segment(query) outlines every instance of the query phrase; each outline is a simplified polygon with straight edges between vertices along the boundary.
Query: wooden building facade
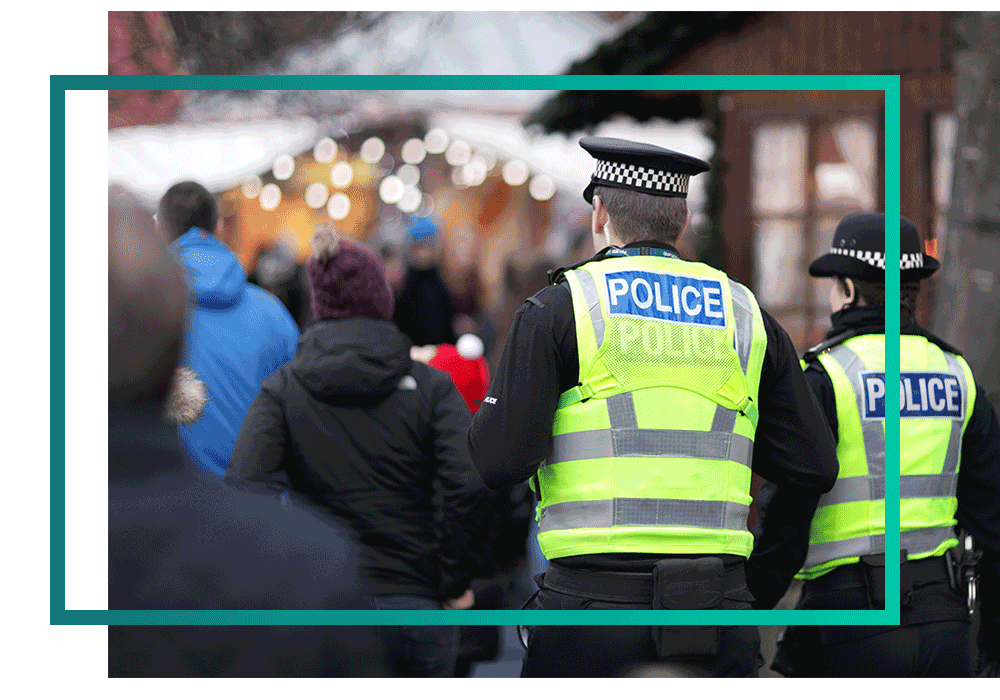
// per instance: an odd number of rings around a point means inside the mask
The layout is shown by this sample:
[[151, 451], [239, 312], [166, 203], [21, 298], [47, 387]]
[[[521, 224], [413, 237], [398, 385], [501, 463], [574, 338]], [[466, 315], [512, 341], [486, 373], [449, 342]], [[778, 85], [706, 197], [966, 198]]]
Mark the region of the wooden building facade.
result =
[[[620, 93], [560, 93], [531, 117], [548, 129], [568, 132], [588, 127], [616, 113], [627, 112], [641, 120], [659, 116], [670, 119], [701, 118], [713, 123], [717, 148], [713, 166], [715, 200], [711, 213], [721, 254], [711, 262], [721, 265], [732, 277], [749, 284], [802, 349], [820, 340], [827, 327], [829, 281], [810, 280], [806, 272], [809, 261], [827, 250], [837, 221], [850, 212], [884, 209], [884, 106], [881, 92], [802, 92], [647, 93], [625, 97]], [[901, 210], [924, 235], [932, 252], [937, 246], [949, 200], [955, 132], [952, 56], [955, 42], [952, 13], [946, 12], [831, 12], [696, 13], [651, 13], [647, 18], [570, 69], [571, 73], [718, 74], [888, 74], [901, 75]], [[926, 297], [919, 313], [926, 323], [929, 311]]]

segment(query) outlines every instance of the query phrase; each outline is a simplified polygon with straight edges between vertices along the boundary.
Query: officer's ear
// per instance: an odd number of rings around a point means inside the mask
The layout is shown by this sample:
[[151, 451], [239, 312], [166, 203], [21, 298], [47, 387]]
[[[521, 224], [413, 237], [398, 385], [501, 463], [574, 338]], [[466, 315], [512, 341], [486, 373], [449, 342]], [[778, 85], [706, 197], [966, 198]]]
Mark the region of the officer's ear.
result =
[[599, 196], [593, 196], [592, 203], [594, 208], [592, 215], [591, 229], [593, 235], [603, 237], [604, 228], [610, 220], [609, 213], [602, 200]]
[[595, 252], [600, 250], [611, 244], [607, 234], [607, 225], [610, 221], [610, 217], [608, 211], [600, 197], [594, 196], [592, 200], [594, 208], [592, 215], [591, 228]]
[[842, 291], [846, 298], [845, 306], [853, 305], [857, 300], [857, 290], [855, 284], [852, 279], [845, 277], [838, 277], [837, 279]]

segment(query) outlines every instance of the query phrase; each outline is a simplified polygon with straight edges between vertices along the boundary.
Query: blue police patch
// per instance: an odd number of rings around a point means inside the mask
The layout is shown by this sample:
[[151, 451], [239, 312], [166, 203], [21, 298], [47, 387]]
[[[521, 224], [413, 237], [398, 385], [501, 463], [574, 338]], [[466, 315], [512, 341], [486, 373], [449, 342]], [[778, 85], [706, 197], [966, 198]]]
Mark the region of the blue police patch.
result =
[[665, 273], [635, 270], [604, 273], [611, 316], [628, 316], [672, 323], [724, 328], [726, 324], [725, 300], [721, 282], [717, 280]]
[[[900, 392], [901, 418], [964, 418], [964, 404], [961, 381], [955, 374], [928, 371], [900, 372]], [[885, 372], [866, 371], [860, 373], [864, 394], [863, 398], [864, 406], [863, 417], [867, 419], [880, 419], [885, 417]]]

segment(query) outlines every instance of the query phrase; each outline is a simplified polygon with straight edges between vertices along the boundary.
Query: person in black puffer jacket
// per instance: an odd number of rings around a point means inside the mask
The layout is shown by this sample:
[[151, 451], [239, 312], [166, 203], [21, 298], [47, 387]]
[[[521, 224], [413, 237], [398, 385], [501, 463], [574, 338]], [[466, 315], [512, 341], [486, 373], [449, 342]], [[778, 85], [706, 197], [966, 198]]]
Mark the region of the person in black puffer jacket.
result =
[[[331, 228], [321, 224], [312, 238], [314, 254], [308, 264], [314, 322], [302, 335], [294, 358], [266, 380], [242, 424], [226, 475], [227, 483], [262, 484], [293, 499], [309, 500], [353, 524], [360, 538], [362, 565], [373, 587], [376, 609], [464, 609], [474, 604], [469, 583], [484, 537], [479, 531], [488, 491], [472, 465], [464, 437], [471, 421], [469, 409], [447, 374], [410, 358], [411, 341], [392, 324], [393, 297], [378, 258], [360, 245], [339, 240]], [[450, 676], [455, 662], [457, 628], [450, 626], [383, 626], [383, 630], [399, 676]]]

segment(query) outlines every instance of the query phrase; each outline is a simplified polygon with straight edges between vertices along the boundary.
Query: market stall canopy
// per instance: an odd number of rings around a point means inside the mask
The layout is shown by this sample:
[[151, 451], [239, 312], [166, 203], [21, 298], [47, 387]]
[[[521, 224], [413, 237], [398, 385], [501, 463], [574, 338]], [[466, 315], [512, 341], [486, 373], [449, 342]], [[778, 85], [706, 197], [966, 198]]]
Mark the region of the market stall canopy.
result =
[[174, 183], [186, 180], [198, 181], [211, 191], [220, 192], [240, 184], [247, 176], [262, 173], [271, 169], [276, 158], [283, 154], [295, 155], [313, 147], [319, 136], [319, 126], [313, 119], [302, 119], [134, 127], [111, 130], [108, 135], [108, 182], [121, 184], [136, 194], [147, 208], [154, 208], [165, 191]]

